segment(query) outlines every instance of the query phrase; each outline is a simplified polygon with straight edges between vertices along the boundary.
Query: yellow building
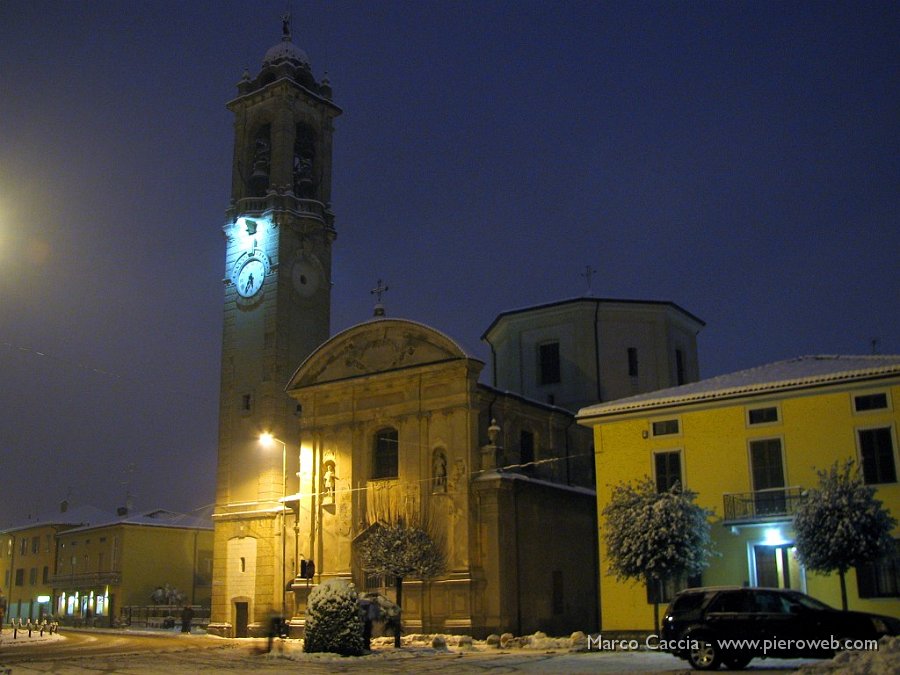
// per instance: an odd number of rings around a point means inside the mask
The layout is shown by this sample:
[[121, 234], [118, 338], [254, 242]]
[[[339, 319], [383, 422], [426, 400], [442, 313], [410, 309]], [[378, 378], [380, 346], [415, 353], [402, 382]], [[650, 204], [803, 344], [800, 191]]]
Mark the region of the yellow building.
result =
[[111, 623], [122, 607], [149, 605], [155, 589], [168, 586], [184, 593], [184, 604], [209, 606], [211, 596], [212, 550], [213, 531], [211, 523], [200, 518], [164, 510], [155, 510], [141, 514], [113, 516], [89, 525], [66, 530], [58, 535], [58, 551], [56, 568], [51, 577], [54, 599], [54, 612], [65, 621], [90, 620], [101, 625]]
[[187, 604], [208, 606], [210, 602], [212, 565], [212, 526], [209, 520], [164, 510], [131, 515], [123, 508], [118, 515], [87, 505], [70, 508], [64, 501], [58, 510], [29, 519], [26, 523], [0, 531], [0, 577], [3, 581], [0, 603], [6, 605], [5, 622], [20, 618], [38, 620], [53, 613], [66, 622], [90, 619], [98, 625], [109, 625], [120, 607], [151, 604], [151, 596], [156, 588], [168, 585], [183, 592]]
[[[660, 489], [667, 489], [676, 480], [698, 494], [698, 504], [713, 511], [712, 536], [722, 557], [715, 558], [700, 580], [691, 580], [691, 585], [744, 585], [796, 588], [839, 608], [840, 596], [838, 575], [824, 576], [808, 572], [798, 563], [793, 545], [792, 517], [806, 490], [819, 484], [816, 471], [851, 458], [861, 466], [865, 482], [877, 487], [877, 496], [895, 517], [900, 516], [897, 431], [900, 423], [900, 356], [811, 356], [788, 360], [669, 389], [590, 406], [579, 411], [579, 422], [594, 429], [598, 508], [601, 513], [611, 498], [611, 485], [650, 475]], [[600, 520], [600, 557], [601, 623], [603, 630], [651, 630], [654, 611], [645, 584], [617, 581], [608, 573], [602, 516]], [[900, 617], [900, 529], [897, 551], [880, 562], [849, 571], [847, 578], [849, 608]]]
[[6, 621], [20, 618], [24, 621], [30, 618], [38, 620], [52, 612], [52, 573], [56, 569], [57, 551], [57, 536], [60, 532], [111, 516], [93, 507], [87, 506], [70, 509], [64, 501], [58, 511], [38, 516], [20, 525], [11, 527], [0, 532], [0, 576], [3, 580], [2, 589], [6, 603]]

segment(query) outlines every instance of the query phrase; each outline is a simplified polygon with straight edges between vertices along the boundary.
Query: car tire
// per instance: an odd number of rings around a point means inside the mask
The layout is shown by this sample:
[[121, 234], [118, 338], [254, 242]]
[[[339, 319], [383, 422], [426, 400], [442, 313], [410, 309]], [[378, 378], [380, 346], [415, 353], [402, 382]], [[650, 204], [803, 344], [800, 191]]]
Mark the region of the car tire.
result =
[[724, 665], [730, 670], [742, 670], [747, 667], [747, 666], [753, 658], [753, 655], [741, 654], [736, 655], [730, 655], [723, 658]]
[[692, 648], [687, 651], [687, 659], [693, 669], [700, 670], [707, 670], [709, 671], [718, 669], [722, 659], [722, 655], [716, 640], [710, 635], [703, 633], [697, 633], [686, 636], [691, 640], [698, 642], [699, 646], [695, 649]]

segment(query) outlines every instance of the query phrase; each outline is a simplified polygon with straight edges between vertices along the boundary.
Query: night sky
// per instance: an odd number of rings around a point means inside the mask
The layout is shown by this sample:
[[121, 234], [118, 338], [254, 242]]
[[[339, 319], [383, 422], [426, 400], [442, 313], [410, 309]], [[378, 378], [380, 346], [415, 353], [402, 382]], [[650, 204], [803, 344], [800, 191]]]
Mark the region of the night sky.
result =
[[229, 198], [233, 138], [231, 113], [224, 108], [245, 68], [256, 74], [266, 50], [280, 40], [280, 13], [293, 4], [295, 42], [309, 54], [316, 77], [327, 71], [343, 114], [335, 123], [333, 205], [336, 216], [332, 333], [371, 318], [375, 281], [385, 279], [387, 315], [421, 321], [449, 334], [475, 357], [488, 360], [479, 336], [499, 312], [586, 294], [585, 266], [594, 267], [593, 296], [673, 301], [708, 322], [699, 339], [701, 374], [706, 377], [807, 353], [865, 353], [900, 353], [900, 48], [900, 5], [888, 2], [325, 2], [53, 2], [1, 0], [0, 22], [0, 525], [15, 523], [64, 499], [113, 509], [131, 492], [136, 508], [194, 509], [213, 503], [224, 270], [224, 214]]

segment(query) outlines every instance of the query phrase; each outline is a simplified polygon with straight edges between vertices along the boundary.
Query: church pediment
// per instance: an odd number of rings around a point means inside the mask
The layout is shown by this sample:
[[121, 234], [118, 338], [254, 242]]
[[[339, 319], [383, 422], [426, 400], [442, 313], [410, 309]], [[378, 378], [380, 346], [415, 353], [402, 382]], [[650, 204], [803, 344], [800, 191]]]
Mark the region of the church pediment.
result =
[[296, 371], [287, 388], [291, 389], [416, 366], [456, 359], [468, 359], [464, 351], [451, 339], [430, 327], [410, 321], [391, 319], [382, 319], [358, 325], [340, 333], [319, 347]]

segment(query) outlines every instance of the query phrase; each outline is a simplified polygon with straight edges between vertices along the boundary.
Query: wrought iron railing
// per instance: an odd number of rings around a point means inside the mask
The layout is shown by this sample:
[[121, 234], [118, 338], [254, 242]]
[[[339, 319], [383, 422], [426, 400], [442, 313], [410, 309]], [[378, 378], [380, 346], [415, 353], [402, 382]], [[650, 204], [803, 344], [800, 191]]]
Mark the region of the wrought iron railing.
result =
[[121, 572], [115, 571], [109, 572], [66, 573], [63, 572], [51, 575], [51, 583], [55, 586], [62, 587], [80, 586], [103, 585], [116, 585], [120, 583], [121, 576]]
[[734, 493], [724, 494], [724, 523], [730, 523], [751, 522], [787, 519], [793, 516], [805, 496], [801, 487], [792, 487], [772, 488], [746, 493]]
[[244, 198], [234, 202], [228, 212], [229, 219], [241, 215], [260, 215], [268, 211], [282, 211], [291, 212], [299, 215], [315, 217], [327, 225], [331, 225], [333, 217], [325, 204], [316, 200], [298, 198], [288, 193], [271, 193], [266, 196]]

